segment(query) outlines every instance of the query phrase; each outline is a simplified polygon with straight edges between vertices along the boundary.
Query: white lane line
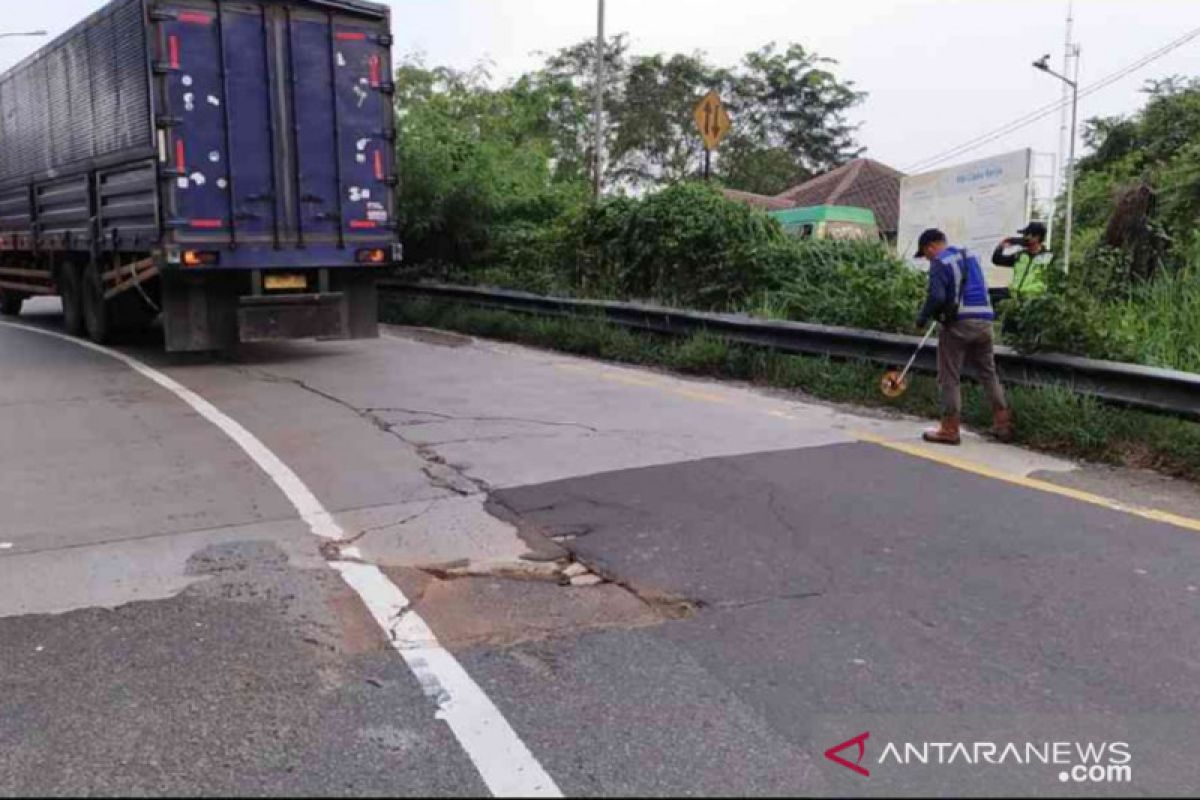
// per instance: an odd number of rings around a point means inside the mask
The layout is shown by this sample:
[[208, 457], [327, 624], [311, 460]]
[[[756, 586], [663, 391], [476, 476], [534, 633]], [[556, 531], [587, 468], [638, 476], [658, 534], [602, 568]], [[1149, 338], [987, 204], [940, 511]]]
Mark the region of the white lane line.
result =
[[[451, 653], [441, 646], [432, 630], [414, 610], [403, 592], [376, 566], [354, 562], [335, 562], [330, 565], [359, 596], [419, 682], [426, 695], [438, 705], [437, 719], [445, 721], [475, 766], [488, 789], [495, 797], [563, 797], [562, 793], [496, 707]], [[316, 537], [336, 541], [347, 539], [344, 531], [300, 478], [250, 432], [203, 398], [166, 375], [123, 353], [50, 330], [0, 321], [0, 325], [65, 341], [117, 360], [172, 393], [237, 443], [283, 492]], [[356, 550], [346, 549], [344, 555], [355, 558]]]
[[389, 633], [394, 648], [399, 652], [428, 695], [435, 698], [440, 708], [438, 718], [446, 722], [468, 754], [491, 792], [498, 797], [525, 797], [558, 798], [564, 796], [503, 717], [456, 659], [438, 643], [435, 635], [420, 616], [411, 610], [409, 600], [378, 568], [360, 563], [340, 562], [332, 565], [362, 598], [380, 626]]

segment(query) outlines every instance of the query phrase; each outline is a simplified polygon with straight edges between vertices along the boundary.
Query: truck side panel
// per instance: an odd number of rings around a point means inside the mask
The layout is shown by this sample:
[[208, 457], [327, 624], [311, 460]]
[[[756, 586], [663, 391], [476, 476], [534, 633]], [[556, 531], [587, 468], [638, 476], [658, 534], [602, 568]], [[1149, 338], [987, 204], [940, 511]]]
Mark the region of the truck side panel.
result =
[[[157, 212], [131, 230], [122, 227], [127, 219], [97, 217], [92, 183], [110, 166], [140, 160], [149, 165], [154, 143], [145, 11], [143, 0], [115, 0], [0, 78], [0, 210], [0, 252], [37, 254], [74, 253], [85, 259], [93, 253], [147, 251], [159, 243]], [[158, 186], [154, 182], [142, 185], [141, 203], [155, 205]]]
[[377, 334], [375, 277], [397, 257], [390, 21], [387, 6], [349, 0], [115, 0], [0, 78], [0, 257], [0, 292], [8, 314], [31, 294], [63, 294], [66, 330], [105, 341], [113, 330], [161, 311], [169, 350], [207, 350], [266, 338], [362, 338]]
[[0, 185], [19, 180], [28, 184], [93, 160], [118, 158], [121, 154], [153, 147], [143, 0], [115, 0], [0, 78], [0, 136], [6, 145], [0, 149]]

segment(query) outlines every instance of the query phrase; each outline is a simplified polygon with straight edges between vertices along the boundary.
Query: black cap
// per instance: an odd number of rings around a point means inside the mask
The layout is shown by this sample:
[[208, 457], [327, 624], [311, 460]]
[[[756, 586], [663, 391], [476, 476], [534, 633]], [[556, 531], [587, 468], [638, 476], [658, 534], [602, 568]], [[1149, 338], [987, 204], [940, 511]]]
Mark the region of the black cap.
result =
[[1031, 222], [1023, 229], [1017, 232], [1022, 235], [1037, 238], [1044, 242], [1047, 237], [1047, 227], [1044, 223], [1038, 222]]
[[924, 230], [919, 239], [918, 248], [915, 257], [919, 258], [923, 257], [925, 248], [931, 244], [941, 241], [946, 241], [947, 237], [943, 232], [934, 228]]

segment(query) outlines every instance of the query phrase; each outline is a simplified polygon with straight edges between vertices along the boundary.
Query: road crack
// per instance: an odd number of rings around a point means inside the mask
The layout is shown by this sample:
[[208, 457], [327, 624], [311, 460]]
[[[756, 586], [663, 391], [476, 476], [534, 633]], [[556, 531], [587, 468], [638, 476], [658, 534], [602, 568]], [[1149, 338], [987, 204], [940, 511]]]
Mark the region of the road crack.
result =
[[593, 434], [603, 433], [600, 429], [587, 424], [569, 421], [553, 421], [521, 417], [499, 416], [454, 415], [426, 410], [395, 407], [368, 408], [364, 411], [375, 415], [389, 413], [404, 414], [415, 417], [433, 417], [434, 421], [425, 420], [396, 423], [390, 423], [396, 427], [418, 427], [446, 422], [505, 422], [557, 428], [573, 428], [587, 431]]
[[[361, 409], [342, 398], [313, 386], [302, 379], [281, 376], [260, 369], [256, 370], [234, 365], [235, 370], [267, 383], [290, 385], [342, 407], [368, 422], [380, 431], [393, 437], [409, 448], [426, 463], [423, 472], [433, 485], [465, 497], [488, 493], [492, 489], [486, 482], [471, 476], [463, 469], [447, 462], [427, 444], [414, 441], [408, 438], [399, 430], [401, 426], [384, 419], [379, 413], [386, 413], [389, 409]], [[414, 412], [438, 416], [435, 412]]]
[[378, 525], [359, 530], [355, 535], [339, 543], [339, 545], [346, 546], [354, 545], [370, 534], [389, 529], [394, 528], [402, 527], [423, 517], [433, 510], [435, 502], [431, 502], [421, 511], [399, 520]]
[[780, 602], [800, 601], [825, 597], [825, 592], [803, 592], [742, 601], [719, 601], [699, 604], [702, 609], [729, 610], [738, 610], [762, 606]]

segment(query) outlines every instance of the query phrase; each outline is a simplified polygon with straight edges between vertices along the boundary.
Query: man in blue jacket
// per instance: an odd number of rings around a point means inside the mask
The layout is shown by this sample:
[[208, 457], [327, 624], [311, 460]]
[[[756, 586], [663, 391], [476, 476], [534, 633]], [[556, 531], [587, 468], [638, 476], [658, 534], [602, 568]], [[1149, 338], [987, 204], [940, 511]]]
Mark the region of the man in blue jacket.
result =
[[918, 327], [923, 328], [935, 319], [941, 323], [938, 351], [938, 380], [942, 411], [941, 427], [925, 434], [923, 439], [934, 444], [961, 445], [961, 374], [965, 361], [973, 364], [994, 411], [993, 435], [1005, 442], [1013, 439], [1012, 415], [995, 367], [993, 326], [995, 318], [984, 273], [977, 257], [962, 248], [949, 246], [944, 233], [931, 228], [920, 236], [917, 257], [928, 259], [930, 266], [927, 298], [918, 320]]

